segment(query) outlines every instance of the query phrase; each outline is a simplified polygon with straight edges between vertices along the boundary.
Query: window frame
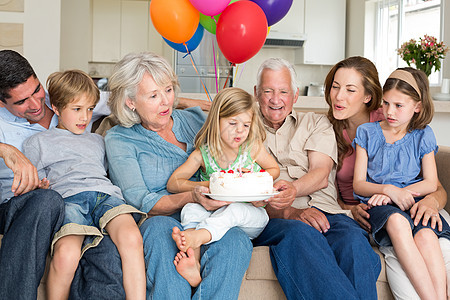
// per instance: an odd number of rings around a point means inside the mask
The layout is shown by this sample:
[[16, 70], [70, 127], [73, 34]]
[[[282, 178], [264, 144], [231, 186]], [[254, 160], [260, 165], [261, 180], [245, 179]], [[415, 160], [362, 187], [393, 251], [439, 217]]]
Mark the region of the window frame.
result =
[[[380, 75], [394, 71], [392, 70], [384, 70], [386, 67], [379, 63], [380, 58], [385, 51], [380, 50], [376, 47], [382, 47], [387, 39], [388, 31], [386, 28], [382, 28], [383, 24], [382, 18], [386, 17], [382, 15], [381, 10], [388, 8], [393, 5], [397, 5], [397, 18], [398, 18], [396, 26], [396, 49], [400, 48], [403, 42], [408, 40], [402, 40], [403, 29], [405, 17], [405, 12], [404, 5], [408, 0], [366, 0], [365, 17], [365, 45], [364, 50], [365, 56], [372, 60], [376, 66]], [[439, 13], [440, 17], [439, 22], [439, 36], [437, 36], [438, 40], [442, 42], [444, 35], [444, 6], [445, 0], [440, 0], [440, 4], [430, 5], [427, 9], [435, 7], [439, 7]], [[430, 81], [430, 86], [438, 86], [442, 83], [444, 64], [442, 64], [440, 71], [432, 73], [437, 73], [437, 81], [432, 82]], [[396, 68], [405, 66], [406, 65], [399, 55], [395, 54], [395, 62]], [[387, 78], [380, 78], [382, 83]], [[417, 40], [420, 36], [415, 37], [411, 37]]]

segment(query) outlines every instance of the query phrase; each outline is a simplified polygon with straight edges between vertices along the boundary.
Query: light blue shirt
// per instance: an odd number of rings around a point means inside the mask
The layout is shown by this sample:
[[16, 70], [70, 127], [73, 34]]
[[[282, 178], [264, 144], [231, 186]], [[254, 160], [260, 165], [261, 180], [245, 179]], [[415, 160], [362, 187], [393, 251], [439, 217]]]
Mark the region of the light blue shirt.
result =
[[[1, 106], [0, 111], [0, 143], [3, 143], [11, 145], [15, 147], [22, 152], [23, 150], [22, 146], [24, 141], [28, 138], [33, 135], [47, 130], [48, 129], [36, 123], [30, 124], [26, 119], [17, 117], [12, 114], [5, 108]], [[14, 176], [13, 172], [5, 164], [3, 158], [0, 161], [0, 183], [1, 203], [5, 202], [14, 195], [11, 190]], [[56, 115], [54, 115], [51, 121], [50, 128], [55, 127], [58, 123], [58, 119]]]
[[127, 203], [144, 212], [149, 212], [162, 196], [171, 194], [167, 191], [167, 181], [175, 169], [185, 162], [194, 149], [194, 139], [205, 120], [205, 115], [198, 106], [182, 110], [174, 110], [172, 114], [173, 122], [172, 130], [177, 140], [186, 144], [187, 148], [186, 152], [174, 145], [166, 141], [155, 132], [146, 129], [140, 124], [127, 128], [118, 125], [109, 130], [105, 138], [106, 151], [109, 164], [109, 173], [111, 181], [120, 188]]
[[[352, 145], [355, 149], [357, 144], [366, 149], [368, 157], [367, 176], [366, 178], [368, 182], [379, 184], [391, 184], [396, 186], [402, 188], [423, 180], [421, 172], [422, 168], [422, 159], [424, 155], [432, 152], [437, 153], [438, 149], [437, 143], [432, 129], [428, 125], [423, 129], [417, 129], [407, 133], [403, 138], [392, 144], [387, 142], [384, 136], [379, 122], [373, 122], [360, 125], [357, 129], [356, 136]], [[365, 203], [371, 198], [361, 196], [354, 193], [355, 199], [359, 200]]]
[[[0, 107], [0, 143], [3, 143], [11, 145], [15, 147], [22, 152], [24, 152], [22, 146], [24, 141], [31, 136], [37, 133], [42, 132], [48, 129], [36, 123], [30, 124], [26, 119], [14, 116], [5, 107]], [[13, 179], [14, 178], [13, 173], [5, 164], [3, 158], [0, 161], [0, 203], [6, 202], [10, 198], [14, 196], [11, 190]], [[90, 130], [92, 122], [100, 116], [109, 114], [109, 108], [107, 108], [106, 104], [109, 94], [104, 92], [100, 92], [100, 100], [94, 111], [95, 117], [93, 116], [91, 123], [87, 130]], [[57, 127], [58, 119], [56, 115], [53, 115], [49, 128]], [[51, 108], [47, 91], [45, 94], [47, 106]]]

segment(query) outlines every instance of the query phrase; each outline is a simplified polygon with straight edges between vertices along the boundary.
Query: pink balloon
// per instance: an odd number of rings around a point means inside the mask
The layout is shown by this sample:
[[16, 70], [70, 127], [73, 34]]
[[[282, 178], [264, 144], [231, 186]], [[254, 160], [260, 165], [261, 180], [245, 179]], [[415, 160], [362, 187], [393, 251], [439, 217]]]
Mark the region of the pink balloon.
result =
[[227, 7], [230, 2], [230, 0], [189, 0], [194, 7], [203, 14], [209, 16], [214, 16], [220, 13]]

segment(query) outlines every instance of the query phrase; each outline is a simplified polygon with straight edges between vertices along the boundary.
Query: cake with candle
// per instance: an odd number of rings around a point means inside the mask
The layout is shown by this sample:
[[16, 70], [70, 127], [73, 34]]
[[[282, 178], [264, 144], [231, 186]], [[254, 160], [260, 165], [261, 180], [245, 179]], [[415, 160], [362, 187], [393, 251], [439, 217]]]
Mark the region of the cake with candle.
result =
[[210, 183], [209, 188], [211, 194], [231, 196], [252, 196], [256, 195], [269, 194], [273, 193], [273, 179], [271, 175], [263, 170], [259, 172], [252, 172], [242, 173], [229, 170], [228, 172], [222, 171], [213, 173], [210, 177]]

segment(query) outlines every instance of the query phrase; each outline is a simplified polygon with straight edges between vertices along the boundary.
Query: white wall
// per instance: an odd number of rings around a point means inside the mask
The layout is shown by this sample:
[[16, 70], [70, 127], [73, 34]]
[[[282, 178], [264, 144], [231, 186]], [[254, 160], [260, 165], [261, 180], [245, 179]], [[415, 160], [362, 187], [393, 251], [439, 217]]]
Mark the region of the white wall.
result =
[[49, 74], [59, 70], [60, 60], [60, 20], [61, 2], [57, 0], [25, 0], [24, 13], [24, 55], [30, 62], [42, 83], [44, 84]]
[[0, 18], [1, 22], [10, 23], [19, 23], [24, 24], [23, 41], [23, 55], [29, 60], [41, 82], [45, 83], [46, 78], [53, 72], [59, 70], [60, 46], [60, 1], [56, 0], [24, 0], [24, 12], [0, 12]]
[[[87, 66], [90, 55], [90, 34], [91, 30], [90, 23], [89, 6], [90, 0], [24, 0], [24, 12], [0, 12], [0, 18], [1, 22], [10, 23], [20, 23], [24, 25], [23, 42], [23, 54], [28, 60], [34, 69], [41, 82], [45, 85], [48, 75], [56, 71], [69, 68], [77, 67], [87, 71]], [[61, 15], [62, 5], [66, 7], [64, 16]]]

